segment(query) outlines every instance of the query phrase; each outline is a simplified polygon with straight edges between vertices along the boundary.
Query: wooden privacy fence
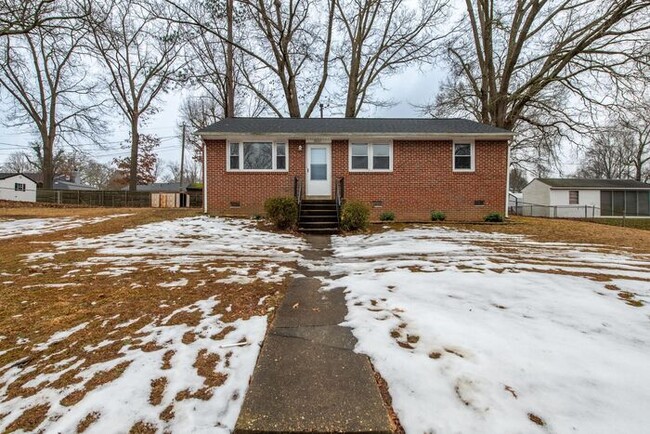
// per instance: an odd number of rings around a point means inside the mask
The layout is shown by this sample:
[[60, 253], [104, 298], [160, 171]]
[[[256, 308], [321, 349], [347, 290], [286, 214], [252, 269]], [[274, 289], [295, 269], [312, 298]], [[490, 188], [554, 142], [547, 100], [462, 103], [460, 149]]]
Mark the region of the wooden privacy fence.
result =
[[[37, 189], [37, 202], [103, 207], [152, 207], [152, 194], [158, 194], [160, 193], [140, 192], [134, 192], [118, 190], [55, 190]], [[202, 191], [191, 191], [187, 192], [190, 202], [190, 207], [195, 208], [203, 206], [203, 195]]]

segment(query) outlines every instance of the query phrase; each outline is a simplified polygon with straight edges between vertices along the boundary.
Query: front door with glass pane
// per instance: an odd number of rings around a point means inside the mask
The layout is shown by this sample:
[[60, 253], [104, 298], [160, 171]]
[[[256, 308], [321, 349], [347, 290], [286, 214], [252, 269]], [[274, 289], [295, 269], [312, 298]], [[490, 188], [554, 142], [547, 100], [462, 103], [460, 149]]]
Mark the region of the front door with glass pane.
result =
[[324, 196], [331, 197], [331, 145], [327, 144], [307, 144], [306, 163], [306, 196]]

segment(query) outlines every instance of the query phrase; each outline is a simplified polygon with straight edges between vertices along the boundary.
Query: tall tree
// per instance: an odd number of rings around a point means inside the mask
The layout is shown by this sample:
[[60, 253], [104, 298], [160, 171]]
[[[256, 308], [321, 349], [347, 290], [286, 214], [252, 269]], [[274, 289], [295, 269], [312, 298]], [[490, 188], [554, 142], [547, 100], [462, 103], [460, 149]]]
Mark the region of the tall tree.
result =
[[381, 83], [382, 78], [399, 71], [407, 65], [412, 66], [430, 59], [437, 47], [435, 42], [441, 39], [443, 34], [440, 30], [447, 15], [448, 0], [424, 0], [412, 7], [402, 0], [388, 2], [377, 0], [336, 0], [336, 18], [342, 33], [336, 52], [336, 57], [342, 67], [346, 90], [345, 117], [356, 117], [365, 105], [383, 105], [385, 101], [380, 101], [372, 98], [372, 90]]
[[76, 136], [92, 140], [104, 131], [104, 124], [98, 115], [103, 102], [95, 100], [98, 84], [87, 72], [91, 67], [85, 62], [83, 46], [85, 31], [80, 23], [67, 20], [58, 26], [39, 27], [24, 35], [0, 38], [0, 92], [6, 92], [12, 97], [13, 105], [8, 113], [5, 125], [13, 127], [27, 127], [36, 132], [40, 139], [39, 145], [42, 150], [44, 188], [51, 188], [55, 171], [53, 163], [56, 144], [60, 141], [71, 143]]
[[162, 93], [166, 92], [178, 76], [183, 66], [180, 56], [183, 48], [183, 40], [176, 25], [169, 21], [157, 19], [153, 13], [136, 0], [119, 0], [104, 11], [95, 14], [90, 21], [96, 54], [107, 70], [109, 77], [108, 89], [115, 104], [128, 121], [130, 126], [131, 148], [129, 183], [129, 190], [135, 192], [138, 180], [139, 142], [141, 136], [139, 129], [144, 120], [157, 112], [158, 108], [155, 104]]
[[581, 162], [581, 166], [575, 175], [580, 177], [600, 179], [629, 179], [632, 175], [630, 163], [632, 155], [629, 145], [631, 139], [630, 135], [613, 129], [603, 129], [595, 135], [587, 149]]
[[648, 12], [649, 0], [466, 0], [464, 13], [458, 29], [450, 34], [446, 44], [446, 59], [450, 66], [451, 76], [443, 86], [432, 111], [436, 114], [472, 116], [479, 121], [511, 130], [531, 127], [544, 132], [551, 130], [554, 135], [566, 128], [575, 128], [577, 118], [567, 111], [566, 99], [578, 99], [589, 104], [598, 102], [594, 95], [594, 83], [601, 74], [614, 75], [619, 67], [638, 55], [646, 33], [650, 27]]
[[[333, 34], [333, 25], [336, 0], [291, 0], [287, 1], [265, 0], [239, 0], [235, 6], [234, 18], [241, 38], [234, 35], [232, 40], [228, 39], [227, 22], [222, 16], [223, 2], [215, 1], [198, 2], [179, 0], [164, 0], [175, 11], [167, 14], [168, 19], [191, 26], [202, 32], [210, 34], [226, 43], [226, 49], [231, 44], [234, 49], [235, 67], [241, 78], [240, 82], [258, 97], [271, 112], [280, 117], [310, 117], [318, 105], [328, 81]], [[215, 17], [223, 19], [215, 21]]]

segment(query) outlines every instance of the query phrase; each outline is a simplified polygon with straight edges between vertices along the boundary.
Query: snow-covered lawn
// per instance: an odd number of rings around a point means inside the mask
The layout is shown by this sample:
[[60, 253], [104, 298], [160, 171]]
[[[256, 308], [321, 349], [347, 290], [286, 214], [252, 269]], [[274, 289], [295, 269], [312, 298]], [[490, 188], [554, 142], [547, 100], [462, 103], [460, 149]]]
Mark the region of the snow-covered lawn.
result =
[[57, 231], [73, 229], [90, 224], [98, 224], [114, 218], [129, 216], [132, 214], [115, 214], [113, 215], [85, 218], [69, 217], [45, 218], [9, 219], [0, 218], [0, 239], [6, 239], [20, 236], [39, 235]]
[[330, 287], [345, 287], [349, 313], [346, 321], [359, 341], [356, 351], [367, 354], [388, 384], [394, 407], [407, 433], [515, 433], [520, 432], [647, 433], [650, 389], [650, 257], [610, 251], [601, 246], [535, 242], [522, 236], [459, 231], [436, 227], [423, 227], [366, 236], [334, 237]]
[[[249, 221], [201, 217], [195, 217], [142, 225], [116, 234], [54, 242], [22, 258], [29, 275], [6, 275], [14, 292], [12, 310], [20, 312], [12, 321], [34, 321], [37, 325], [18, 334], [2, 333], [0, 344], [0, 432], [17, 429], [32, 432], [153, 432], [230, 432], [234, 427], [267, 325], [267, 315], [281, 296], [279, 289], [305, 246], [300, 238], [260, 231]], [[30, 311], [47, 304], [61, 311], [46, 321], [34, 316]]]

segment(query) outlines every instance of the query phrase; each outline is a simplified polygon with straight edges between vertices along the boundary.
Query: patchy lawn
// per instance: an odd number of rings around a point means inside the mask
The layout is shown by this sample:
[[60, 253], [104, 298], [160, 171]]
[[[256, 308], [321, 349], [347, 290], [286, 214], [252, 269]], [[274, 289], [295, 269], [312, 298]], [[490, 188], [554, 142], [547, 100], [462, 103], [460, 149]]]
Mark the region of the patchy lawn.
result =
[[472, 433], [535, 432], [647, 432], [646, 414], [650, 391], [650, 255], [639, 253], [648, 249], [645, 232], [586, 223], [544, 220], [516, 219], [517, 224], [498, 226], [407, 226], [381, 233], [333, 238], [330, 287], [345, 287], [349, 312], [346, 321], [359, 341], [356, 350], [368, 355], [388, 385], [394, 407], [407, 433], [444, 432]]
[[[197, 211], [161, 210], [56, 209], [2, 209], [0, 229], [21, 224], [38, 214], [54, 220], [50, 225], [30, 228], [30, 236], [18, 236], [7, 229], [0, 245], [0, 431], [93, 432], [228, 432], [233, 429], [268, 321], [280, 299], [304, 244], [299, 238], [261, 231], [247, 221], [193, 216]], [[10, 216], [21, 220], [6, 221]]]
[[632, 228], [637, 229], [650, 230], [650, 218], [627, 218], [624, 220], [621, 218], [600, 218], [592, 220], [593, 222], [607, 225], [623, 227]]

